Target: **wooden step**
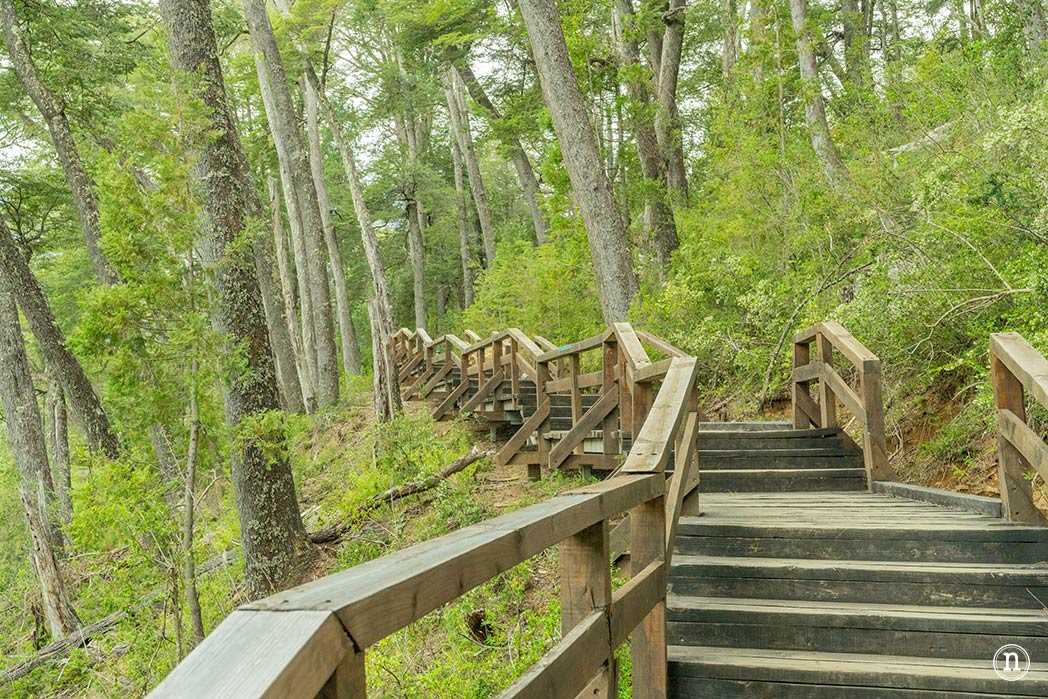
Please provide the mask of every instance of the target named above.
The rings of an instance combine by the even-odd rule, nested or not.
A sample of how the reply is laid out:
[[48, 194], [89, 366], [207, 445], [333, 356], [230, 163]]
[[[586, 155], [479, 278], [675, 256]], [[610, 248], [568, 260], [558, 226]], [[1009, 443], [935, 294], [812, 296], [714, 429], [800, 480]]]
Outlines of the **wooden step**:
[[755, 644], [768, 649], [877, 654], [890, 650], [894, 654], [941, 658], [992, 657], [997, 649], [1009, 643], [1018, 643], [1035, 658], [1048, 658], [1048, 615], [1043, 610], [917, 606], [801, 600], [730, 599], [707, 597], [672, 596], [667, 600], [668, 642], [681, 645], [751, 647]]
[[706, 451], [699, 451], [699, 462], [701, 470], [784, 470], [842, 468], [863, 469], [862, 457], [856, 454], [839, 449], [812, 449], [804, 452], [796, 452], [787, 450], [743, 451], [730, 450]]
[[676, 699], [728, 699], [737, 698], [764, 699], [993, 699], [1048, 696], [1048, 664], [1034, 662], [1027, 676], [1016, 682], [1001, 680], [992, 670], [990, 656], [967, 659], [928, 659], [918, 654], [912, 657], [888, 654], [855, 654], [773, 650], [758, 648], [682, 647], [672, 645], [668, 648], [670, 695]]
[[752, 422], [699, 422], [698, 427], [701, 432], [763, 432], [775, 430], [792, 430], [792, 423], [783, 421], [756, 421]]
[[725, 522], [719, 525], [716, 518], [681, 517], [675, 549], [684, 554], [837, 560], [929, 561], [963, 563], [1029, 564], [1048, 560], [1048, 528], [1015, 525], [992, 520], [967, 523], [911, 520], [906, 526], [870, 515], [860, 527], [860, 513], [855, 511], [849, 525], [840, 523], [812, 524], [797, 526], [766, 521], [745, 523]]
[[861, 468], [837, 468], [759, 469], [761, 468], [706, 470], [700, 460], [700, 490], [704, 493], [744, 493], [757, 492], [866, 490], [865, 470]]
[[1040, 600], [1048, 601], [1048, 567], [1035, 565], [1007, 566], [992, 564], [964, 564], [929, 562], [841, 561], [680, 555], [674, 558], [669, 587], [674, 594], [725, 597], [900, 604], [957, 607], [996, 607], [1022, 609], [1041, 609]]

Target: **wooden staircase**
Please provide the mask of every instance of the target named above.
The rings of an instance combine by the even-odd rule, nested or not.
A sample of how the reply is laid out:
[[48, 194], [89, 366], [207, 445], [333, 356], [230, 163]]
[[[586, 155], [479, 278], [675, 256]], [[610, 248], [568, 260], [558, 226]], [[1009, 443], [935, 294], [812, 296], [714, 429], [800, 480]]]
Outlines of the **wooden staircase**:
[[[671, 570], [668, 609], [669, 696], [680, 698], [869, 698], [960, 699], [964, 697], [1046, 697], [1048, 691], [1048, 610], [1048, 529], [927, 503], [868, 493], [859, 475], [853, 444], [829, 430], [788, 431], [781, 425], [753, 425], [699, 434], [703, 516], [680, 518]], [[997, 649], [1010, 642], [1023, 646], [1036, 663], [1023, 681], [1008, 682], [995, 675], [991, 663]]]

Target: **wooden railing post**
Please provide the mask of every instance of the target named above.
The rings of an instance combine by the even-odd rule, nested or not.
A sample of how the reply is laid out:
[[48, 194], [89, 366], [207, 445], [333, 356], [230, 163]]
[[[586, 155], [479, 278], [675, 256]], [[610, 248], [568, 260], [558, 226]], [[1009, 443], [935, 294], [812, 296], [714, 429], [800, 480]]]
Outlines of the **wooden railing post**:
[[[549, 464], [550, 442], [546, 435], [549, 431], [550, 421], [548, 417], [537, 428], [537, 455], [538, 463], [528, 464], [528, 476], [530, 480], [540, 480], [542, 472], [542, 463]], [[536, 361], [536, 409], [540, 408], [549, 398], [547, 392], [547, 384], [550, 380], [549, 373], [549, 361]]]
[[[665, 587], [661, 598], [632, 634], [631, 650], [632, 670], [632, 699], [666, 699], [667, 689], [667, 664]], [[636, 576], [650, 563], [665, 557], [665, 540], [666, 524], [664, 498], [661, 496], [630, 510], [630, 530], [631, 542], [630, 561], [631, 575]]]
[[862, 398], [865, 415], [863, 438], [863, 449], [868, 487], [872, 493], [873, 481], [893, 481], [896, 477], [888, 462], [885, 428], [884, 407], [881, 384], [881, 369], [879, 360], [867, 359], [863, 363], [860, 375], [859, 393]]
[[[836, 395], [826, 381], [819, 381], [819, 399], [821, 427], [826, 428], [837, 426], [836, 407]], [[831, 341], [825, 334], [820, 332], [816, 336], [815, 342], [818, 352], [819, 360], [829, 367], [833, 366], [833, 346]]]
[[[793, 429], [806, 429], [813, 424], [811, 418], [801, 409], [801, 401], [805, 398], [810, 398], [807, 383], [791, 379], [792, 390]], [[793, 349], [792, 368], [795, 370], [810, 363], [810, 345], [806, 342], [794, 342]]]
[[351, 647], [337, 666], [335, 671], [321, 690], [317, 695], [317, 699], [366, 699], [366, 687], [365, 656], [363, 651], [356, 651]]
[[[611, 601], [610, 543], [607, 522], [603, 520], [570, 537], [560, 544], [560, 589], [562, 637], [566, 635], [590, 613], [598, 609], [607, 608]], [[587, 697], [600, 696], [608, 697], [613, 696], [617, 681], [613, 658], [607, 663], [585, 691]]]
[[[603, 345], [603, 358], [602, 396], [617, 389], [616, 371], [619, 363], [619, 346], [612, 335]], [[607, 455], [614, 455], [620, 453], [619, 442], [616, 435], [618, 424], [618, 417], [621, 408], [617, 406], [604, 418], [602, 427], [603, 441], [602, 454]]]
[[[1041, 523], [1043, 519], [1033, 501], [1032, 482], [1023, 476], [1030, 466], [1020, 452], [1002, 433], [998, 417], [997, 453], [998, 457], [998, 480], [1004, 515], [1010, 521]], [[991, 343], [990, 366], [995, 405], [998, 411], [1009, 410], [1020, 420], [1025, 422], [1026, 416], [1024, 387], [1021, 382], [998, 357]]]
[[520, 347], [517, 338], [511, 338], [510, 343], [510, 361], [508, 367], [510, 374], [511, 395], [514, 402], [514, 407], [516, 407], [520, 392], [520, 379], [521, 369], [519, 365], [520, 359]]

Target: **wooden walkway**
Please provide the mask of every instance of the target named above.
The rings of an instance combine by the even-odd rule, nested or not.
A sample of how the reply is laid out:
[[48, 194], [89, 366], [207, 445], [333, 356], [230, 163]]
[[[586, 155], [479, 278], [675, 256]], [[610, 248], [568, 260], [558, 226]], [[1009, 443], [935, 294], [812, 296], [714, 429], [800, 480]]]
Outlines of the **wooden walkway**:
[[[561, 348], [512, 328], [487, 338], [429, 337], [424, 330], [398, 332], [393, 345], [405, 399], [427, 400], [437, 420], [469, 413], [486, 420], [502, 443], [497, 459], [538, 479], [552, 470], [581, 470], [604, 480], [245, 606], [224, 622], [152, 694], [157, 697], [332, 697], [360, 699], [368, 695], [363, 658], [370, 645], [543, 549], [559, 544], [562, 640], [498, 698], [611, 698], [618, 683], [614, 649], [630, 637], [633, 699], [697, 698], [926, 699], [1048, 697], [1048, 528], [1032, 500], [1031, 473], [1048, 480], [1048, 446], [1026, 421], [1027, 400], [1048, 406], [1048, 362], [1017, 334], [997, 334], [991, 338], [991, 369], [997, 410], [1000, 501], [898, 484], [888, 462], [879, 360], [841, 326], [824, 322], [794, 336], [791, 422], [705, 423], [698, 407], [696, 360], [669, 344], [620, 322], [601, 334]], [[609, 562], [626, 555], [629, 581], [613, 589]], [[1007, 644], [1017, 645], [1033, 662], [1015, 665]], [[851, 414], [844, 430], [837, 410]]]

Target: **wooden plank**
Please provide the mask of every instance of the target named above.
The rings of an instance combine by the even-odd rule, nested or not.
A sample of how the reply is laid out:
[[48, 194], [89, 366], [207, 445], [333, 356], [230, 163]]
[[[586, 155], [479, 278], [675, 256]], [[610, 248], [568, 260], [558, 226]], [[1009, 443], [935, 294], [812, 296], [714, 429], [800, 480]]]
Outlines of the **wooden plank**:
[[574, 699], [584, 690], [610, 653], [610, 636], [607, 612], [602, 609], [589, 614], [556, 644], [536, 663], [530, 667], [505, 690], [497, 695], [497, 699]]
[[637, 369], [651, 364], [651, 360], [643, 347], [637, 334], [629, 323], [617, 322], [611, 325], [620, 350], [626, 361], [627, 375], [632, 381], [633, 372]]
[[459, 412], [462, 413], [473, 411], [484, 402], [486, 398], [492, 394], [501, 384], [504, 380], [504, 369], [498, 369], [487, 382], [480, 386], [478, 392], [468, 400], [459, 408]]
[[1001, 408], [997, 413], [999, 433], [1012, 445], [1019, 451], [1028, 466], [1034, 469], [1043, 479], [1048, 480], [1048, 446], [1034, 430], [1010, 410]]
[[568, 457], [575, 448], [585, 440], [591, 431], [595, 429], [618, 404], [619, 397], [617, 392], [613, 391], [603, 395], [582, 417], [572, 428], [550, 451], [549, 468], [556, 468]]
[[670, 563], [679, 519], [684, 498], [687, 493], [687, 487], [690, 483], [691, 473], [698, 470], [696, 459], [698, 428], [698, 415], [692, 411], [686, 418], [680, 445], [677, 449], [675, 462], [676, 468], [671, 480], [666, 500], [667, 514], [666, 512], [665, 543], [666, 551], [665, 558], [667, 567]]
[[[634, 699], [665, 699], [667, 690], [666, 625], [666, 606], [664, 598], [655, 604], [632, 633], [631, 648]], [[650, 563], [663, 561], [665, 554], [665, 508], [663, 497], [659, 497], [631, 510], [631, 550], [630, 567], [633, 575], [640, 575]]]
[[668, 566], [663, 560], [654, 560], [615, 592], [612, 599], [610, 616], [611, 630], [611, 647], [616, 648], [624, 642], [627, 638], [652, 610], [666, 598], [666, 573]]
[[467, 392], [470, 384], [468, 375], [465, 375], [458, 386], [454, 388], [440, 404], [431, 412], [432, 419], [439, 420], [452, 409], [456, 401]]
[[817, 361], [813, 361], [793, 369], [792, 376], [792, 381], [800, 383], [808, 383], [820, 379], [823, 370], [823, 366], [822, 362]]
[[673, 356], [644, 366], [637, 369], [633, 374], [633, 380], [638, 383], [644, 383], [658, 380], [664, 377], [671, 364]]
[[[612, 393], [617, 393], [617, 398], [614, 407], [621, 405], [623, 396], [620, 390], [625, 379], [620, 372], [620, 364], [621, 352], [618, 345], [614, 340], [614, 328], [609, 328], [609, 337], [602, 347], [602, 374], [601, 393], [605, 396]], [[602, 453], [612, 454], [620, 451], [615, 433], [619, 411], [613, 410], [607, 412], [603, 418], [602, 433]]]
[[467, 329], [463, 333], [470, 342], [476, 342], [481, 339], [480, 335], [471, 330]]
[[682, 357], [689, 356], [688, 353], [648, 332], [639, 330], [635, 332], [639, 338], [659, 351], [667, 354], [670, 358], [675, 357]]
[[995, 333], [990, 336], [990, 350], [1022, 385], [1029, 394], [1043, 406], [1048, 408], [1048, 360], [1042, 355], [1019, 334], [1011, 333]]
[[880, 361], [875, 359], [866, 362], [860, 372], [860, 393], [864, 408], [863, 454], [867, 475], [867, 487], [871, 491], [873, 481], [893, 481], [898, 479], [889, 463], [886, 442], [884, 408], [881, 385]]
[[580, 469], [584, 467], [591, 470], [608, 471], [615, 471], [621, 464], [623, 459], [623, 455], [612, 455], [588, 453], [581, 454], [573, 454], [567, 457], [559, 466], [560, 470], [569, 470]]
[[551, 361], [567, 355], [588, 351], [600, 347], [611, 334], [611, 330], [607, 330], [599, 334], [539, 355], [537, 358], [543, 361]]
[[421, 355], [416, 355], [411, 358], [402, 368], [399, 375], [399, 380], [404, 381], [408, 377], [421, 362], [423, 358]]
[[533, 339], [543, 352], [555, 351], [557, 349], [557, 345], [542, 336], [536, 335]]
[[566, 634], [592, 612], [609, 604], [611, 600], [610, 550], [607, 520], [602, 520], [563, 540], [559, 546], [561, 622], [562, 636]]
[[527, 441], [529, 437], [541, 428], [549, 416], [550, 410], [549, 400], [545, 398], [535, 411], [503, 446], [499, 451], [496, 457], [497, 464], [501, 466], [508, 464], [513, 457]]
[[[830, 365], [820, 362], [816, 362], [820, 367], [820, 375], [821, 383], [830, 389], [828, 393], [829, 397], [839, 399], [860, 423], [866, 424], [867, 420], [866, 410], [859, 396]], [[822, 403], [824, 393], [820, 388], [820, 428], [828, 428], [836, 426], [835, 410], [829, 409]], [[826, 417], [832, 417], [833, 421], [829, 423], [824, 422]]]
[[674, 358], [672, 365], [639, 434], [635, 434], [633, 445], [623, 467], [623, 472], [663, 472], [673, 445], [673, 439], [685, 414], [688, 397], [692, 394], [697, 370], [696, 358]]
[[334, 614], [327, 610], [281, 612], [240, 609], [233, 612], [160, 683], [149, 696], [153, 699], [181, 697], [220, 697], [231, 699], [278, 699], [315, 696], [325, 685], [344, 657], [352, 648], [352, 643]]
[[665, 478], [659, 474], [644, 474], [632, 475], [621, 474], [595, 483], [585, 485], [568, 492], [579, 494], [591, 494], [600, 496], [602, 510], [606, 517], [612, 517], [624, 512], [663, 495], [665, 491]]
[[410, 547], [252, 603], [246, 608], [283, 611], [301, 609], [333, 611], [359, 648], [365, 648], [517, 564], [604, 518], [600, 494], [562, 494], [545, 501]]
[[[802, 385], [794, 383], [793, 388], [793, 410], [795, 429], [807, 429], [808, 425], [812, 425], [816, 428], [819, 428], [819, 421], [821, 418], [821, 411], [819, 405]], [[802, 427], [795, 427], [799, 423], [803, 425]]]
[[[602, 370], [580, 374], [578, 378], [578, 388], [590, 388], [602, 385], [603, 375]], [[572, 389], [573, 385], [571, 375], [552, 381], [547, 381], [546, 386], [547, 393], [558, 393], [567, 391]]]
[[508, 328], [507, 334], [511, 340], [516, 342], [519, 348], [523, 349], [523, 351], [533, 359], [543, 353], [542, 348], [534, 341], [519, 329], [515, 328]]
[[[791, 383], [792, 403], [792, 420], [794, 429], [804, 429], [810, 426], [819, 427], [819, 412], [816, 403], [811, 398], [808, 392], [808, 387], [804, 380], [805, 372], [810, 371], [811, 361], [809, 339], [807, 343], [800, 335], [794, 337], [792, 356], [792, 379]], [[809, 409], [815, 405], [814, 413]]]
[[444, 364], [441, 368], [422, 388], [419, 394], [419, 398], [425, 398], [449, 375], [454, 367], [453, 363], [446, 360]]

